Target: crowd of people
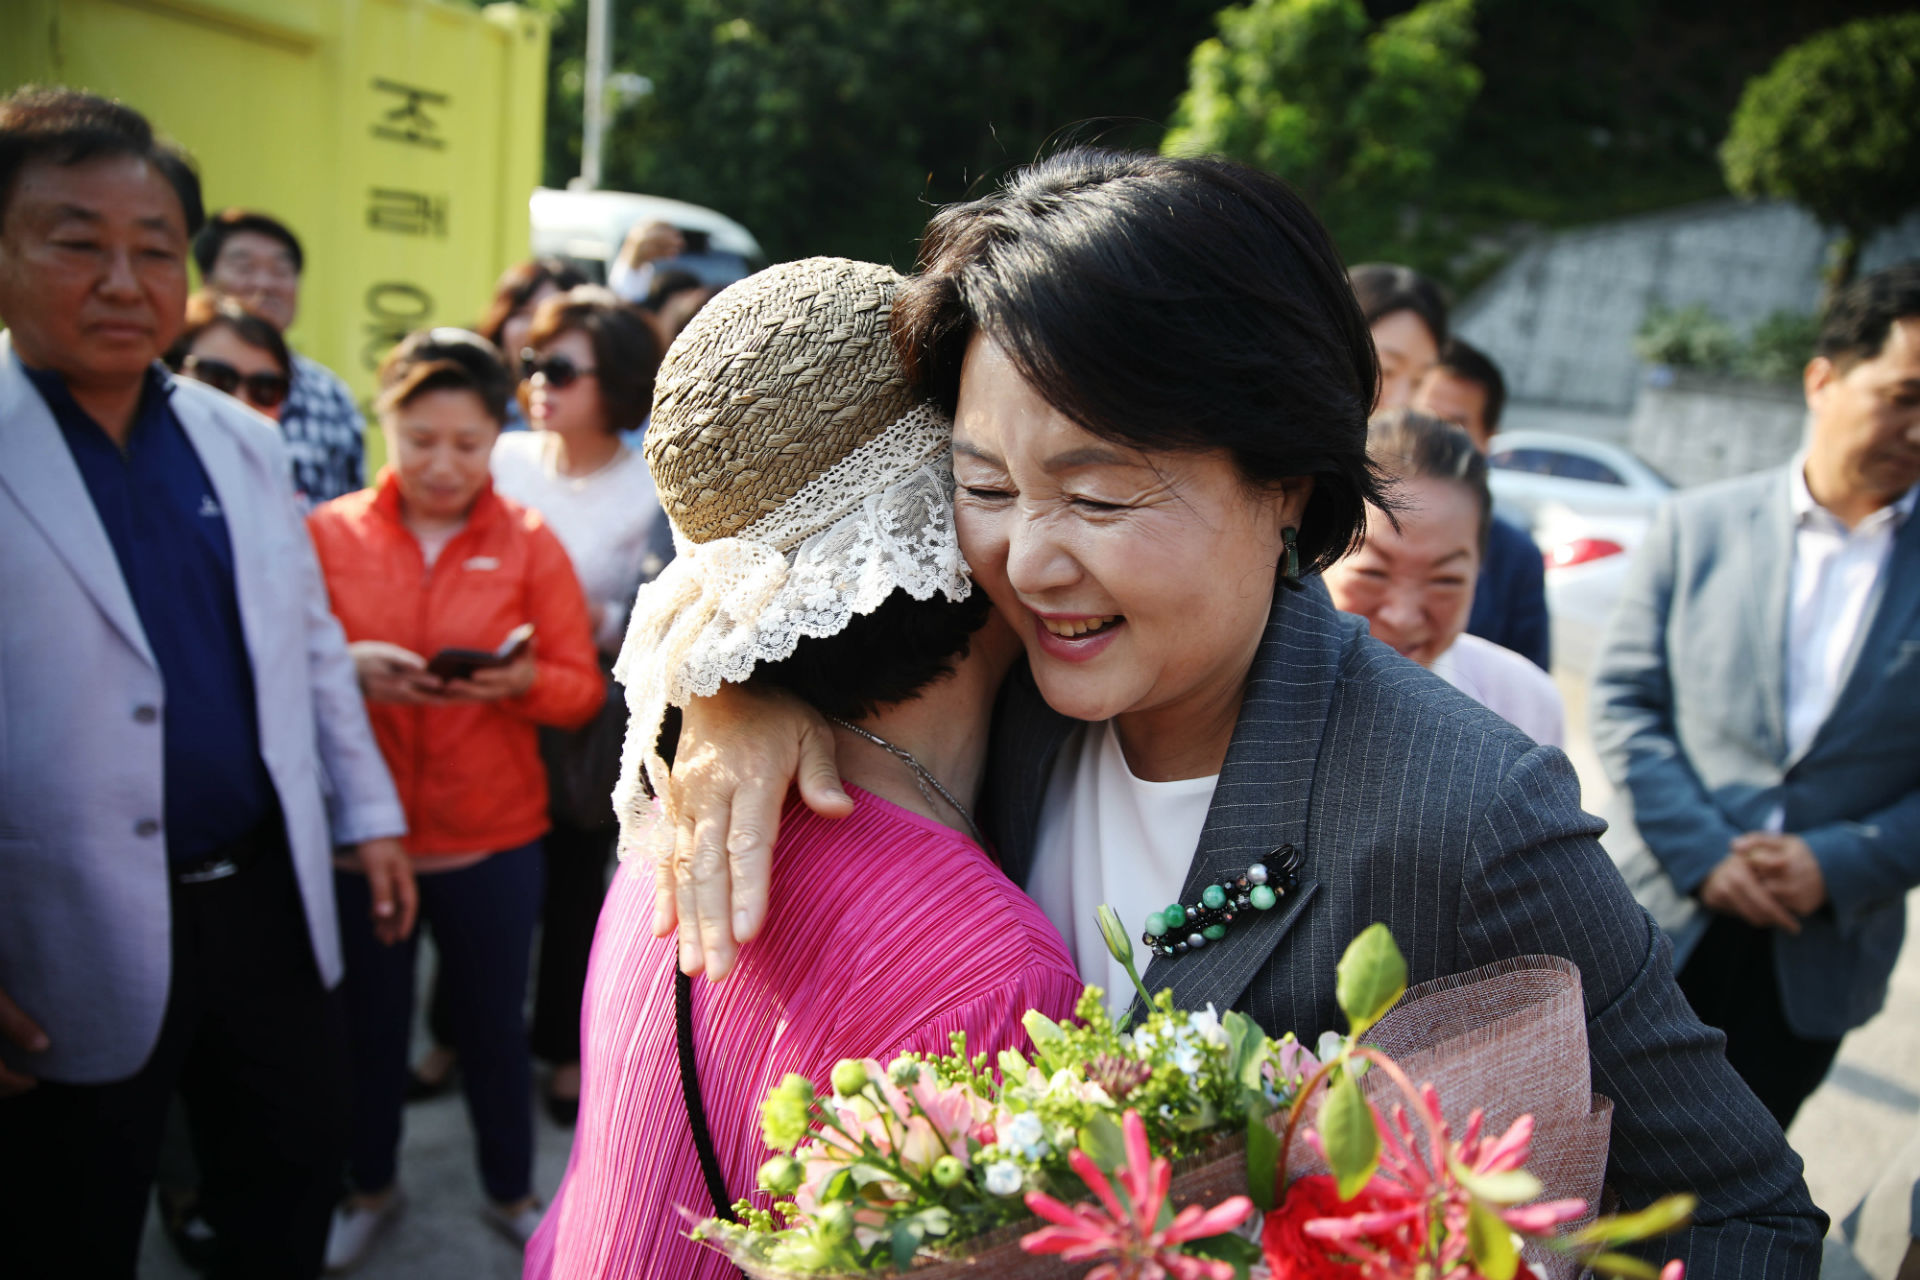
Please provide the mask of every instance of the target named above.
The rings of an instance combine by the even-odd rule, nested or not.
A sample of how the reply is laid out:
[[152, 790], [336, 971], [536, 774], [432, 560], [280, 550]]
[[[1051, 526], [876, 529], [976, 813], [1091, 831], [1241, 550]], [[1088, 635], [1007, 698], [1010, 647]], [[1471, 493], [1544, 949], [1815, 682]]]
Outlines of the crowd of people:
[[[679, 232], [635, 227], [600, 286], [558, 259], [512, 267], [473, 328], [424, 328], [386, 354], [372, 405], [387, 464], [365, 475], [365, 420], [342, 379], [288, 345], [307, 262], [295, 230], [257, 209], [205, 214], [194, 169], [130, 107], [60, 88], [0, 98], [0, 770], [0, 1213], [18, 1275], [132, 1275], [154, 1183], [177, 1246], [213, 1276], [304, 1276], [356, 1266], [403, 1211], [400, 1141], [406, 1101], [460, 1088], [474, 1134], [484, 1221], [525, 1250], [528, 1277], [723, 1274], [725, 1259], [684, 1239], [686, 1218], [753, 1192], [759, 1096], [789, 1070], [820, 1079], [838, 1058], [1016, 1045], [1027, 1008], [1063, 1017], [1089, 981], [1119, 1010], [1133, 997], [1093, 920], [1101, 903], [1133, 922], [1286, 851], [1291, 894], [1226, 936], [1171, 940], [1146, 975], [1187, 1007], [1243, 1008], [1274, 1034], [1337, 1026], [1325, 973], [1358, 929], [1386, 920], [1420, 981], [1526, 953], [1567, 956], [1582, 972], [1596, 1089], [1615, 1101], [1609, 1186], [1626, 1208], [1684, 1189], [1702, 1202], [1686, 1233], [1661, 1245], [1697, 1275], [1815, 1275], [1824, 1227], [1782, 1133], [1849, 1031], [1881, 1007], [1920, 866], [1920, 520], [1920, 266], [1886, 269], [1839, 296], [1807, 367], [1808, 445], [1788, 468], [1681, 496], [1656, 520], [1600, 659], [1593, 730], [1620, 804], [1603, 843], [1566, 758], [1538, 547], [1493, 501], [1486, 457], [1507, 397], [1496, 363], [1451, 332], [1445, 292], [1406, 266], [1343, 266], [1312, 212], [1279, 180], [1228, 162], [1069, 149], [934, 217], [916, 276], [832, 258], [781, 264], [720, 293], [672, 269]], [[535, 1099], [578, 1132], [552, 1207], [532, 1184]], [[433, 938], [428, 1054], [410, 1063], [420, 932]]]

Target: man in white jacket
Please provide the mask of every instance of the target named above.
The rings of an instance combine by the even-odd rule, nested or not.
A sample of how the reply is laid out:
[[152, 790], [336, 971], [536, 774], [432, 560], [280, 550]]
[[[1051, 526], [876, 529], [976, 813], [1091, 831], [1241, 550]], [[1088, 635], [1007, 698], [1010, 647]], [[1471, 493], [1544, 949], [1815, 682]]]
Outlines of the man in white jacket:
[[189, 238], [202, 216], [197, 177], [134, 110], [65, 89], [24, 89], [0, 100], [0, 392], [0, 910], [0, 1271], [10, 1275], [133, 1275], [166, 1106], [176, 1090], [185, 1098], [205, 1176], [204, 1204], [223, 1245], [216, 1275], [314, 1276], [339, 1175], [345, 1085], [332, 991], [342, 973], [330, 867], [333, 846], [354, 844], [374, 883], [375, 916], [389, 941], [411, 929], [414, 900], [398, 799], [373, 741], [351, 664], [288, 484], [285, 448], [269, 422], [200, 383], [172, 381], [155, 361], [182, 326]]

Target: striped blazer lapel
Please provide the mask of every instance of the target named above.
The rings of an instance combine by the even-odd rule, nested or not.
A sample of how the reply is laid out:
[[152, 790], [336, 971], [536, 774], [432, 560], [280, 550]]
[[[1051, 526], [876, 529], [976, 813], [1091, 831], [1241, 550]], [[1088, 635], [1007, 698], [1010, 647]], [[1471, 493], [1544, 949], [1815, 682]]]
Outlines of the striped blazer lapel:
[[1241, 711], [1182, 894], [1182, 902], [1196, 902], [1207, 885], [1235, 880], [1256, 860], [1275, 866], [1274, 850], [1291, 843], [1304, 858], [1297, 887], [1270, 910], [1237, 919], [1221, 941], [1178, 957], [1155, 957], [1143, 978], [1149, 992], [1171, 987], [1177, 1008], [1231, 1007], [1305, 911], [1318, 889], [1313, 851], [1306, 843], [1312, 784], [1342, 655], [1358, 624], [1335, 611], [1323, 585], [1315, 578], [1304, 591], [1279, 591], [1251, 670]]

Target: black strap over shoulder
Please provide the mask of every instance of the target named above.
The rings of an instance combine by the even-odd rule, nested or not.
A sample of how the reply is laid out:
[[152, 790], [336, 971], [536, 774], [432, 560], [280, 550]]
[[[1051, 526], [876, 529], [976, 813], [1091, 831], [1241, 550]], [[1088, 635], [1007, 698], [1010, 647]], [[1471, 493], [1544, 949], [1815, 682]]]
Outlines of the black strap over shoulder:
[[703, 1176], [716, 1216], [730, 1222], [737, 1221], [713, 1143], [698, 1080], [692, 1021], [692, 986], [690, 977], [676, 969], [674, 973], [676, 1033], [682, 1090], [690, 1128]]

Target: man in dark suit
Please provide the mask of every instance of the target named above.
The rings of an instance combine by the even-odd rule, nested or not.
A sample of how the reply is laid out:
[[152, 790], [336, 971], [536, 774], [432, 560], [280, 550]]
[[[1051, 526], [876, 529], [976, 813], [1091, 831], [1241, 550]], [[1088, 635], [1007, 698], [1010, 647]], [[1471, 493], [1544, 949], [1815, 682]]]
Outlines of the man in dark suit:
[[[1539, 548], [1525, 528], [1495, 513], [1466, 631], [1521, 654], [1546, 671], [1550, 669], [1550, 624], [1544, 592], [1544, 565]], [[1443, 344], [1437, 362], [1425, 373], [1416, 388], [1412, 408], [1461, 426], [1485, 455], [1503, 414], [1506, 395], [1505, 381], [1496, 364], [1478, 349], [1454, 336]]]
[[1626, 807], [1607, 843], [1636, 893], [1674, 937], [1681, 986], [1704, 1021], [1727, 1032], [1729, 1059], [1784, 1126], [1824, 1076], [1844, 1034], [1879, 1011], [1904, 934], [1904, 894], [1920, 883], [1920, 518], [1920, 263], [1907, 263], [1861, 280], [1835, 300], [1803, 378], [1812, 426], [1807, 450], [1787, 467], [1681, 494], [1662, 511], [1637, 556], [1604, 650], [1594, 690], [1595, 743]]

